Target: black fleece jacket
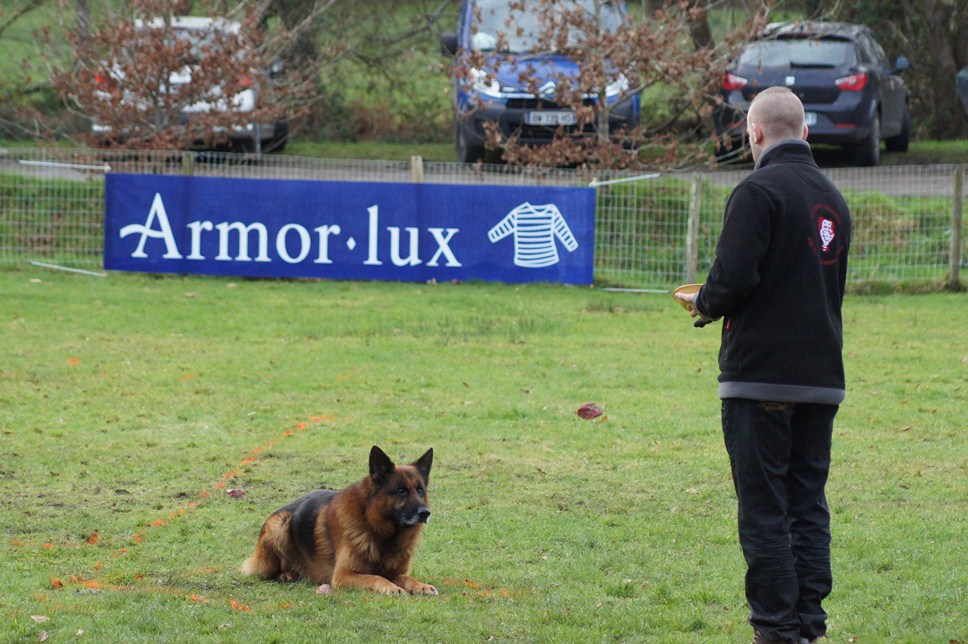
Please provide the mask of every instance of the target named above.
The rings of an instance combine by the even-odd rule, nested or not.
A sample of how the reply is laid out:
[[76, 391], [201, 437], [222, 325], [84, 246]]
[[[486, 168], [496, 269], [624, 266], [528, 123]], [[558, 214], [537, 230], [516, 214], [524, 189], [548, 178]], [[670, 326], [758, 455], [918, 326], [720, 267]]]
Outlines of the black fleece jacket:
[[722, 233], [717, 244], [715, 261], [696, 301], [697, 310], [708, 319], [723, 318], [719, 384], [719, 398], [742, 398], [765, 401], [839, 404], [845, 396], [841, 307], [844, 295], [851, 224], [848, 207], [841, 193], [819, 169], [805, 141], [783, 141], [763, 152], [753, 172], [736, 186], [727, 202]]

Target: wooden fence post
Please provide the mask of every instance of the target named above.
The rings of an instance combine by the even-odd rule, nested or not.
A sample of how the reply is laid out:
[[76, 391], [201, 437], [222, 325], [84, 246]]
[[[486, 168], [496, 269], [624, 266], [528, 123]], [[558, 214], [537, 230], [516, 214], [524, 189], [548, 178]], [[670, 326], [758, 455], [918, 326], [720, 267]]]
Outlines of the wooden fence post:
[[424, 175], [423, 160], [421, 156], [415, 156], [410, 157], [412, 177], [413, 183], [423, 183], [424, 179]]
[[698, 173], [694, 175], [690, 193], [690, 198], [687, 225], [686, 252], [685, 283], [694, 283], [696, 279], [698, 259], [698, 234], [701, 209], [703, 180]]
[[949, 269], [947, 282], [944, 287], [948, 290], [959, 291], [963, 288], [960, 282], [960, 267], [962, 260], [962, 246], [964, 199], [964, 185], [965, 165], [957, 165], [954, 171], [952, 216], [951, 221], [951, 241], [949, 257]]
[[189, 151], [183, 151], [181, 157], [181, 171], [183, 175], [193, 175], [195, 168], [195, 155]]

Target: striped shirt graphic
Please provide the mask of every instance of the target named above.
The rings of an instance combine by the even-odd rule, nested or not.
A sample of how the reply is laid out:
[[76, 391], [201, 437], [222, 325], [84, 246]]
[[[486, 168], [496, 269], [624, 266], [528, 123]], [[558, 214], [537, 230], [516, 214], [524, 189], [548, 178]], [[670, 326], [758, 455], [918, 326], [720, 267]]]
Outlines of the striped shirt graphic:
[[493, 244], [513, 233], [515, 245], [514, 264], [519, 267], [534, 268], [550, 266], [560, 262], [555, 239], [559, 239], [569, 253], [578, 248], [578, 243], [561, 213], [554, 204], [536, 205], [523, 203], [512, 210], [488, 232], [488, 238]]

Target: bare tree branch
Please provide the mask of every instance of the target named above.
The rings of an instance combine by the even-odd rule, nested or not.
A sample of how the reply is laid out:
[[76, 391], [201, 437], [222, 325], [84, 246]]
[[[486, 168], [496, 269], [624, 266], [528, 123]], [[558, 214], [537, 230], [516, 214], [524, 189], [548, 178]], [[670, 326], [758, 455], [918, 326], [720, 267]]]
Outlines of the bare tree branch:
[[0, 23], [0, 36], [7, 29], [25, 15], [41, 6], [44, 0], [28, 0], [24, 5], [18, 8], [13, 12], [9, 16], [4, 22]]

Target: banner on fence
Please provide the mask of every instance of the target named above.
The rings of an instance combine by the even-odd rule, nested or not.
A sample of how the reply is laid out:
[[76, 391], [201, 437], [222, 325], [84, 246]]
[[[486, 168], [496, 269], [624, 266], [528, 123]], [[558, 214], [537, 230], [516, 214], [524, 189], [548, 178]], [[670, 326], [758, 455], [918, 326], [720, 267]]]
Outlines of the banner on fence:
[[108, 174], [106, 181], [104, 269], [127, 271], [285, 278], [290, 277], [401, 281], [498, 281], [510, 283], [543, 282], [590, 285], [593, 279], [595, 194], [592, 188], [296, 181], [120, 174]]

